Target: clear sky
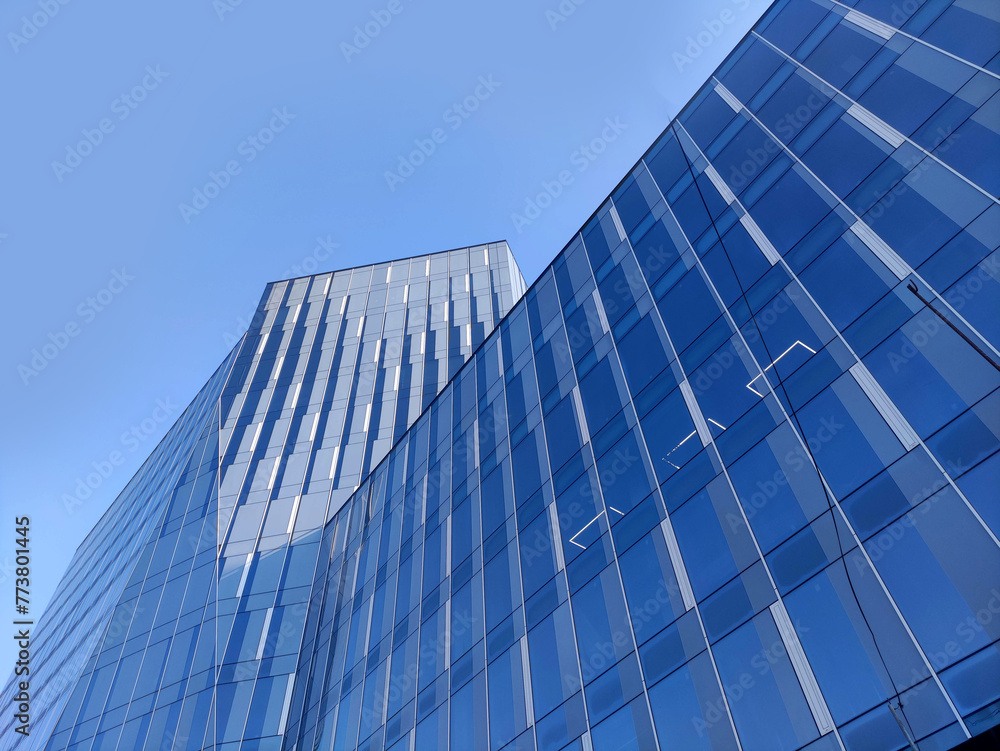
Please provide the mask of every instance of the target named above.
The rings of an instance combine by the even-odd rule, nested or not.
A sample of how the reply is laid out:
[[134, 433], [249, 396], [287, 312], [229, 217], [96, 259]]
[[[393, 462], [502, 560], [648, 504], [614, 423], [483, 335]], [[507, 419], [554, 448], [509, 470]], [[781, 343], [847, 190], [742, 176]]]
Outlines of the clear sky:
[[[14, 617], [14, 516], [31, 515], [32, 616], [39, 616], [80, 542], [242, 333], [267, 281], [507, 238], [530, 284], [769, 5], [768, 0], [509, 0], [497, 3], [413, 0], [360, 1], [184, 0], [153, 4], [111, 0], [9, 0], [0, 9], [0, 267], [5, 288], [0, 303], [5, 329], [0, 356], [0, 622]], [[89, 498], [66, 509], [81, 480], [117, 452], [123, 457]], [[566, 170], [573, 177], [546, 209], [529, 213], [526, 203]], [[0, 640], [0, 674], [7, 677], [15, 660], [12, 640]]]

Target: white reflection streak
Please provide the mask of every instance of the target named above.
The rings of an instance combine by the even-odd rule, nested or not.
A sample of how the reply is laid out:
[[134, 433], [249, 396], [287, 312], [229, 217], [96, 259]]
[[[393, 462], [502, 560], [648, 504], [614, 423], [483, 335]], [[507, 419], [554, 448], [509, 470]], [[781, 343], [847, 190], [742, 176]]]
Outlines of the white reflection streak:
[[[668, 457], [671, 455], [685, 443], [697, 434], [697, 431], [693, 431], [686, 437], [666, 455]], [[727, 429], [718, 422], [711, 418], [706, 421], [717, 426], [722, 430]], [[667, 459], [666, 456], [661, 459], [675, 468], [680, 470], [680, 467]]]
[[[570, 542], [582, 549], [586, 549], [586, 546], [576, 542], [575, 538], [581, 534], [590, 526], [606, 513], [605, 511], [601, 511], [589, 522], [570, 538]], [[608, 506], [610, 509], [624, 517], [625, 513], [613, 507]]]
[[780, 355], [760, 374], [749, 382], [746, 387], [762, 398], [766, 395], [766, 391], [762, 393], [752, 386], [758, 379], [762, 378], [767, 371], [772, 368], [786, 355], [798, 345], [801, 345], [811, 353], [816, 355], [816, 351], [799, 340], [796, 340], [793, 344]]

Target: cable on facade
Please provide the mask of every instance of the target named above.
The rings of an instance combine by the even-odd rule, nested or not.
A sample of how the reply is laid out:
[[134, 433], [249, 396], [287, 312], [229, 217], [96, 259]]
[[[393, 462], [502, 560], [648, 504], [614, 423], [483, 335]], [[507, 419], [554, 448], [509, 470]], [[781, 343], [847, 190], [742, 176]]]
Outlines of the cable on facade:
[[947, 325], [954, 331], [991, 365], [1000, 372], [1000, 365], [986, 354], [976, 343], [947, 318], [938, 310], [934, 306], [931, 301], [925, 298], [920, 294], [918, 285], [913, 280], [907, 284], [907, 289], [912, 293]]
[[[792, 419], [814, 467], [830, 512], [840, 554], [839, 561], [843, 567], [852, 596], [865, 625], [871, 637], [873, 645], [892, 688], [893, 694], [886, 702], [897, 723], [901, 721], [891, 705], [894, 698], [908, 728], [910, 724], [903, 711], [903, 704], [900, 692], [878, 644], [878, 640], [861, 604], [845, 560], [846, 554], [840, 534], [839, 525], [832, 499], [808, 441], [804, 439], [805, 434], [796, 412], [790, 409], [788, 415]], [[720, 247], [723, 251], [739, 287], [741, 296], [748, 310], [752, 310], [749, 305], [743, 285], [723, 241], [715, 220], [698, 182], [694, 167], [685, 150], [676, 122], [671, 128], [692, 178], [696, 190], [705, 210]], [[755, 315], [751, 312], [750, 316], [767, 357], [773, 361], [773, 356], [768, 347]], [[899, 725], [913, 751], [919, 751], [910, 731]], [[692, 245], [691, 251], [697, 254]], [[773, 391], [775, 387], [768, 382]], [[787, 401], [791, 408], [791, 400]]]

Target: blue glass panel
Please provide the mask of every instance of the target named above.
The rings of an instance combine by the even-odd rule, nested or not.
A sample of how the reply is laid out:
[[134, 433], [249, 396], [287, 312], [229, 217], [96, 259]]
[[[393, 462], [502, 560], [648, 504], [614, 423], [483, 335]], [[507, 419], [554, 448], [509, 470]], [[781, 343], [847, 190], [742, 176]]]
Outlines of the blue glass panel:
[[[865, 546], [928, 657], [937, 669], [942, 669], [1000, 637], [1000, 620], [993, 619], [977, 628], [976, 613], [988, 607], [1000, 580], [1000, 551], [954, 491], [949, 487], [940, 491], [870, 541]], [[936, 603], [933, 612], [925, 608], [928, 599]], [[953, 540], [962, 539], [961, 547], [954, 546]]]
[[826, 15], [826, 11], [820, 6], [808, 0], [791, 0], [782, 7], [780, 12], [768, 15], [761, 31], [763, 36], [790, 55], [818, 22]]
[[620, 556], [621, 572], [632, 625], [637, 641], [642, 643], [668, 625], [685, 612], [680, 590], [666, 547], [663, 536], [657, 529]]
[[881, 40], [876, 36], [857, 27], [842, 23], [834, 28], [804, 61], [805, 66], [814, 71], [822, 78], [834, 87], [841, 88], [873, 57], [880, 47]]
[[[870, 251], [846, 237], [836, 242], [805, 270], [798, 277], [836, 326], [841, 330], [849, 325], [891, 289], [886, 277], [887, 272], [878, 267], [879, 262]], [[843, 294], [849, 288], [853, 294]]]
[[[803, 156], [804, 163], [830, 188], [840, 197], [846, 197], [886, 159], [891, 150], [887, 144], [854, 118], [846, 116], [836, 122]], [[852, 154], [851, 160], [843, 158], [846, 153]]]
[[647, 317], [618, 341], [618, 351], [626, 378], [632, 393], [638, 393], [665, 369], [668, 363], [667, 356], [653, 321]]
[[714, 649], [721, 679], [726, 688], [732, 715], [742, 742], [750, 747], [795, 750], [818, 737], [818, 731], [788, 657], [786, 649], [769, 612], [765, 612], [721, 641]]
[[809, 459], [809, 455], [787, 425], [774, 431], [730, 467], [730, 476], [746, 515], [762, 549], [768, 551], [827, 509], [829, 504], [818, 475]]
[[956, 3], [946, 8], [937, 19], [921, 36], [930, 43], [982, 67], [1000, 51], [1000, 21], [995, 17], [989, 17], [987, 6], [975, 7], [965, 7]]
[[592, 739], [594, 751], [639, 751], [650, 747], [654, 742], [649, 713], [645, 700], [640, 697], [592, 729]]
[[721, 79], [726, 88], [742, 102], [748, 102], [768, 77], [774, 73], [784, 60], [779, 54], [762, 42], [752, 39], [737, 64], [732, 66]]
[[658, 737], [662, 748], [679, 748], [705, 751], [736, 748], [735, 741], [724, 698], [722, 694], [708, 654], [704, 653], [650, 689], [649, 694]]
[[903, 454], [903, 449], [897, 438], [851, 376], [846, 374], [799, 411], [801, 428], [812, 455], [837, 496], [841, 497], [852, 491]]
[[785, 602], [803, 647], [835, 721], [839, 724], [873, 707], [887, 698], [887, 677], [877, 658], [873, 664], [870, 654], [874, 649], [870, 635], [855, 604], [842, 566], [834, 566], [785, 597]]
[[[790, 170], [777, 182], [773, 188], [752, 207], [750, 212], [757, 223], [764, 231], [779, 253], [785, 253], [819, 222], [829, 211], [828, 205], [794, 170]], [[797, 207], [793, 213], [786, 209], [792, 202]]]
[[751, 564], [757, 557], [750, 534], [736, 501], [724, 478], [719, 478], [672, 514], [671, 518], [696, 596], [701, 600]]
[[516, 645], [490, 665], [489, 676], [489, 729], [491, 751], [498, 751], [526, 728], [527, 722], [521, 653], [520, 645]]

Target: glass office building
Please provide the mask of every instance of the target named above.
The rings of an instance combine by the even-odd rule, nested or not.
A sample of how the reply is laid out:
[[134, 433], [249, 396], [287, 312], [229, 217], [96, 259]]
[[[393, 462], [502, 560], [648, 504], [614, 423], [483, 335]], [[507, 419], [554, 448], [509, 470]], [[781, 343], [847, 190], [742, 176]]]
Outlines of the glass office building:
[[[234, 675], [262, 695], [279, 682], [290, 687], [297, 649], [290, 633], [302, 623], [323, 525], [406, 430], [524, 293], [524, 281], [507, 244], [499, 242], [269, 284], [246, 334], [83, 543], [32, 637], [31, 736], [22, 738], [9, 724], [0, 730], [0, 748], [138, 748], [175, 749], [215, 747], [212, 705], [231, 649], [240, 654], [246, 633], [274, 630], [275, 639], [259, 645], [268, 667], [259, 673], [242, 664]], [[3, 707], [11, 706], [16, 690], [12, 681], [0, 697]]]
[[[988, 0], [778, 0], [526, 293], [506, 245], [496, 244], [270, 285], [246, 337], [82, 549], [86, 557], [109, 525], [140, 524], [141, 544], [120, 553], [117, 578], [88, 595], [95, 573], [75, 564], [45, 618], [52, 634], [86, 596], [113, 603], [81, 613], [68, 651], [86, 663], [54, 693], [46, 731], [18, 740], [4, 727], [3, 747], [80, 751], [123, 749], [506, 751], [949, 749], [1000, 724], [1000, 110], [1000, 9]], [[116, 507], [138, 501], [156, 508], [126, 522]]]

